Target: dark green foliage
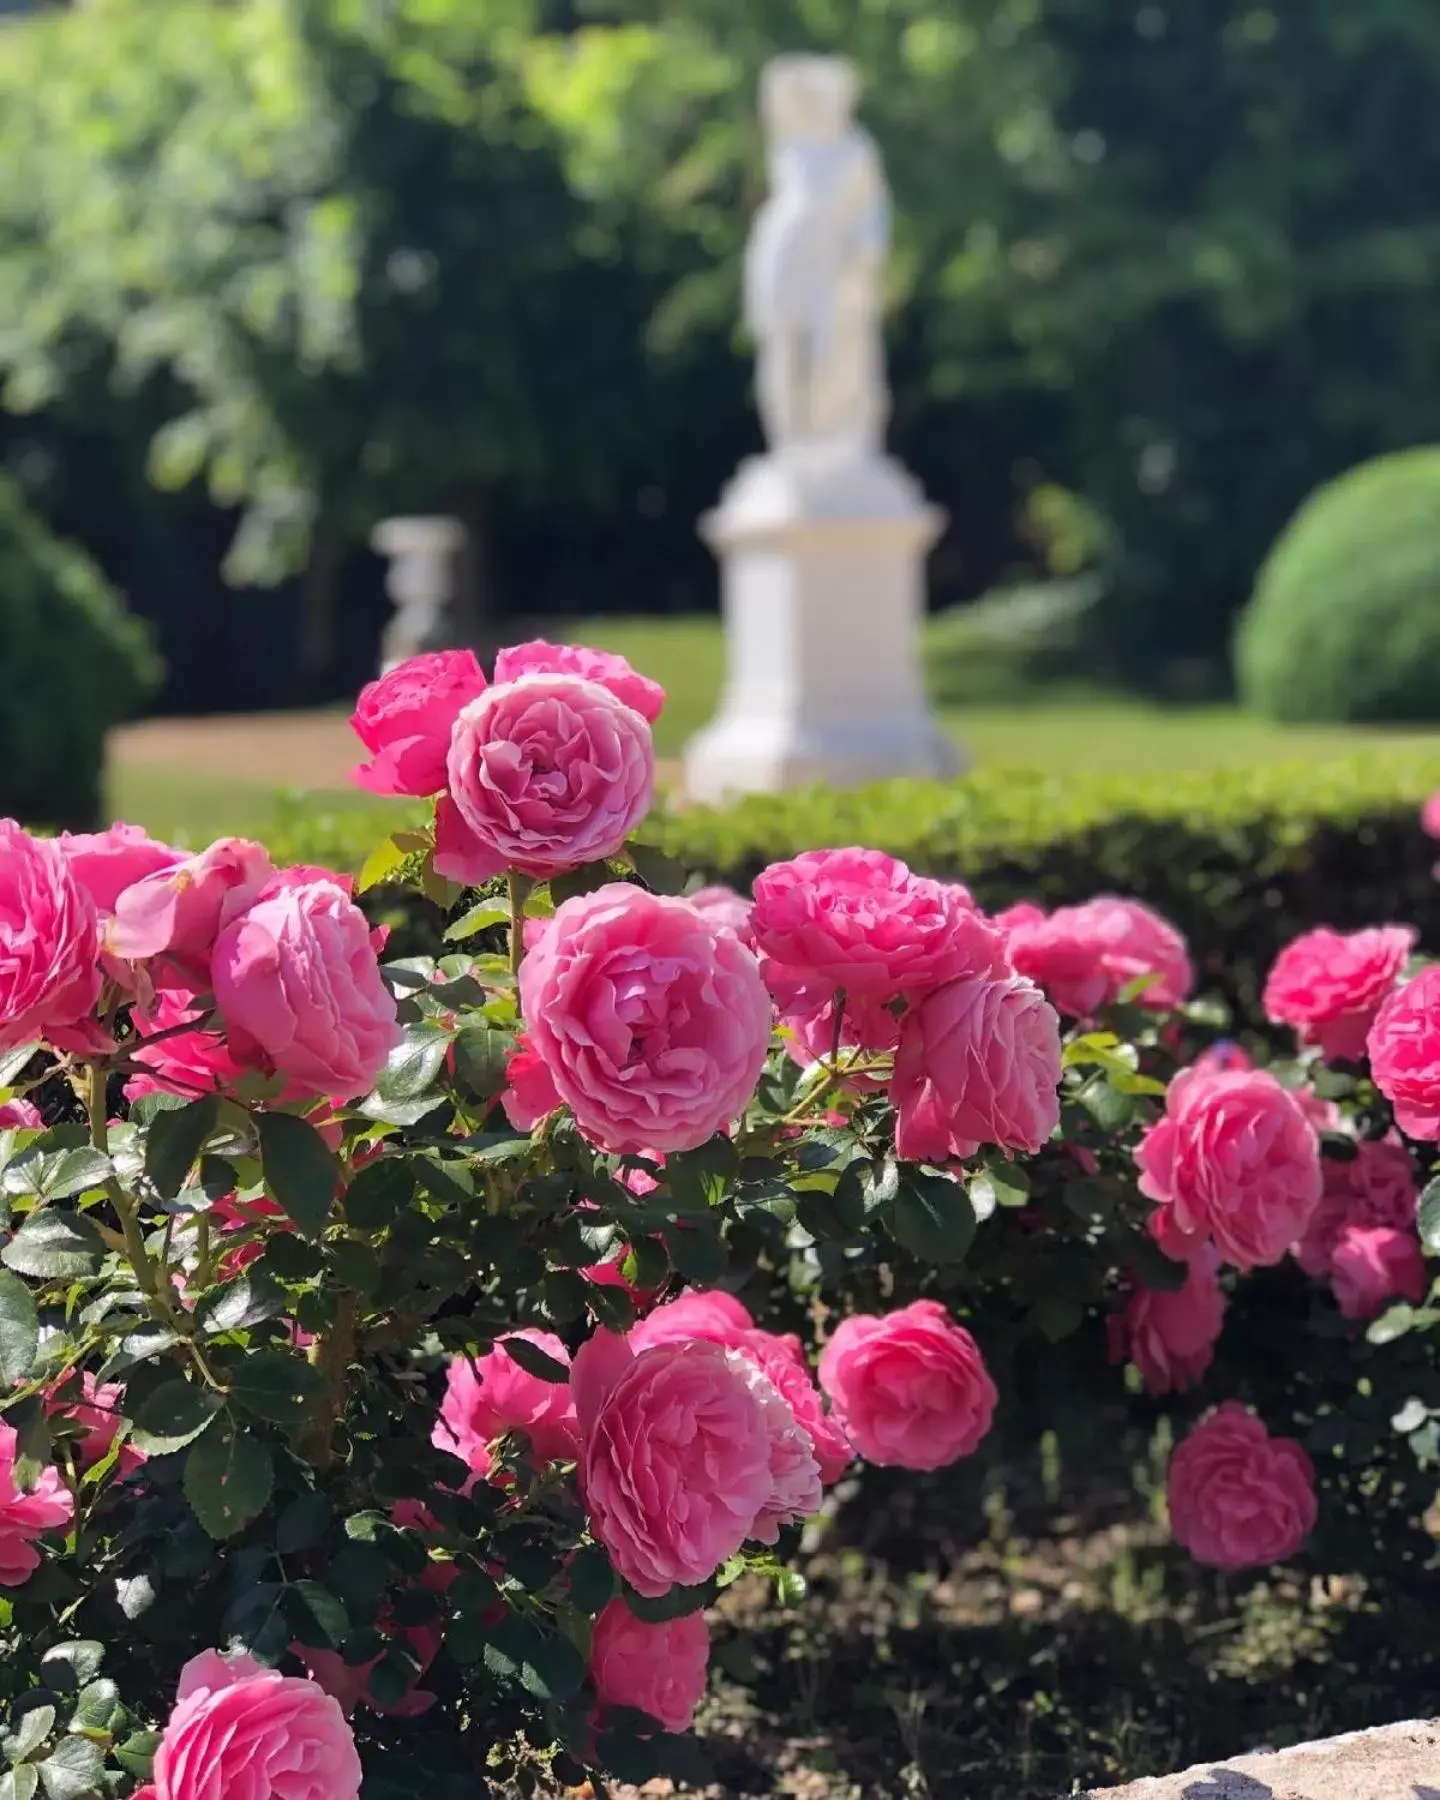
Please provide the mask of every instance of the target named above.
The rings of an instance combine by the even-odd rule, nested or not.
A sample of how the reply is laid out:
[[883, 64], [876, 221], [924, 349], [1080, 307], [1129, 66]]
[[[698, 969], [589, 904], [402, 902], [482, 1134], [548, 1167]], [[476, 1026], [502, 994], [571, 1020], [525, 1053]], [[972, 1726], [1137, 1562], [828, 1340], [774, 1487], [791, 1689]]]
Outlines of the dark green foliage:
[[1423, 448], [1372, 460], [1323, 488], [1306, 503], [1279, 541], [1262, 569], [1237, 639], [1237, 668], [1244, 698], [1257, 712], [1285, 721], [1431, 721], [1440, 717], [1440, 449]]
[[145, 629], [125, 612], [123, 602], [81, 550], [54, 537], [27, 508], [12, 485], [0, 478], [0, 642], [3, 646], [4, 680], [0, 696], [0, 813], [54, 826], [86, 828], [99, 822], [105, 732], [129, 716], [158, 680], [159, 670]]

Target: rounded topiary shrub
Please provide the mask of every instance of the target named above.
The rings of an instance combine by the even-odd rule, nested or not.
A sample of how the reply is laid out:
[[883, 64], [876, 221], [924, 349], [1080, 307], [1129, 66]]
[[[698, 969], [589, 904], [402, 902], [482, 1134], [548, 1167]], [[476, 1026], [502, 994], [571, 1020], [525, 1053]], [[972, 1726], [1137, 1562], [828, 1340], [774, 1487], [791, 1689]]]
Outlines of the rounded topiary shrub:
[[1426, 721], [1440, 719], [1440, 448], [1427, 447], [1376, 458], [1323, 487], [1307, 501], [1278, 541], [1263, 567], [1237, 636], [1237, 670], [1241, 694], [1250, 708], [1283, 721]]
[[146, 627], [127, 612], [122, 599], [80, 548], [53, 535], [26, 504], [14, 485], [0, 478], [0, 643], [3, 647], [4, 682], [0, 686], [0, 813], [51, 827], [85, 828], [99, 821], [105, 733], [129, 716], [158, 682], [160, 667]]

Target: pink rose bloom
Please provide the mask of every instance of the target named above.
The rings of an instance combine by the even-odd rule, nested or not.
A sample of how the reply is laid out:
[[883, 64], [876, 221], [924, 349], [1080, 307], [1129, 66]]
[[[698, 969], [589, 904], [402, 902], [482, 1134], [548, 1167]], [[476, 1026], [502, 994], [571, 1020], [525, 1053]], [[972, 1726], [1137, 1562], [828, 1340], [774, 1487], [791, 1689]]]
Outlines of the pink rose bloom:
[[1231, 1571], [1272, 1564], [1287, 1559], [1301, 1547], [1315, 1523], [1318, 1512], [1312, 1462], [1298, 1441], [1271, 1437], [1262, 1422], [1238, 1402], [1226, 1402], [1192, 1430], [1172, 1454], [1166, 1481], [1172, 1536], [1200, 1563]]
[[685, 897], [717, 929], [730, 929], [748, 948], [755, 949], [755, 942], [752, 921], [753, 903], [725, 885], [710, 885]]
[[674, 1586], [705, 1582], [749, 1537], [773, 1543], [781, 1523], [813, 1513], [821, 1499], [819, 1473], [810, 1445], [778, 1390], [745, 1356], [714, 1343], [660, 1344], [635, 1356], [625, 1341], [602, 1329], [586, 1343], [575, 1359], [573, 1381], [583, 1446], [579, 1472], [593, 1532], [622, 1576], [641, 1594], [658, 1598]]
[[1062, 1050], [1058, 1017], [1035, 984], [1021, 976], [977, 977], [952, 982], [927, 996], [903, 1017], [890, 1090], [897, 1116], [896, 1147], [902, 1157], [939, 1164], [972, 1156], [983, 1143], [1036, 1154], [1058, 1125]]
[[1016, 970], [1034, 980], [1063, 1014], [1079, 1018], [1089, 1017], [1144, 976], [1152, 978], [1141, 997], [1148, 1006], [1171, 1010], [1184, 1002], [1193, 987], [1194, 975], [1185, 940], [1168, 921], [1138, 901], [1104, 893], [1081, 905], [1060, 908], [1050, 915], [1025, 902], [998, 916], [996, 923], [1003, 929], [1009, 956]]
[[344, 1102], [369, 1092], [400, 1036], [395, 999], [381, 977], [368, 923], [339, 880], [315, 871], [295, 870], [274, 878], [241, 916], [225, 927], [215, 944], [212, 962], [213, 987], [234, 1056], [244, 1065], [273, 1068], [310, 1094]]
[[[46, 1411], [53, 1417], [72, 1420], [79, 1428], [76, 1449], [81, 1468], [88, 1469], [108, 1455], [124, 1421], [122, 1409], [125, 1388], [119, 1383], [98, 1383], [93, 1372], [85, 1371], [81, 1376], [78, 1392], [73, 1379], [46, 1397]], [[147, 1461], [145, 1452], [127, 1442], [121, 1446], [115, 1466], [117, 1474], [127, 1475]]]
[[840, 1322], [820, 1356], [819, 1381], [856, 1451], [871, 1463], [926, 1471], [941, 1468], [973, 1452], [990, 1428], [998, 1395], [975, 1339], [934, 1300], [921, 1300], [883, 1316], [853, 1315]]
[[61, 833], [58, 841], [75, 876], [90, 895], [101, 918], [113, 913], [119, 893], [145, 877], [172, 867], [186, 860], [186, 852], [151, 839], [142, 827], [116, 822], [103, 832], [90, 834]]
[[680, 1733], [690, 1728], [696, 1707], [705, 1693], [709, 1653], [709, 1631], [703, 1613], [697, 1612], [662, 1623], [651, 1624], [637, 1618], [620, 1598], [610, 1601], [595, 1622], [590, 1655], [590, 1674], [602, 1706], [632, 1707], [658, 1722], [667, 1732]]
[[511, 1126], [517, 1131], [530, 1131], [541, 1120], [564, 1104], [545, 1064], [534, 1048], [528, 1035], [521, 1031], [506, 1059], [507, 1086], [501, 1095], [502, 1107]]
[[539, 879], [616, 854], [648, 810], [653, 790], [654, 751], [647, 719], [600, 684], [570, 675], [532, 674], [491, 688], [461, 711], [448, 754], [448, 797], [437, 812], [436, 870], [466, 884], [476, 884], [512, 867]]
[[1008, 972], [1001, 932], [977, 909], [965, 888], [914, 875], [905, 864], [882, 852], [853, 847], [809, 852], [767, 867], [755, 881], [752, 929], [764, 961], [766, 980], [782, 1009], [815, 1009], [829, 1001], [838, 988], [855, 997], [882, 1001], [898, 994], [919, 994], [962, 976]]
[[1331, 1257], [1331, 1287], [1342, 1314], [1349, 1319], [1371, 1319], [1381, 1312], [1392, 1297], [1416, 1304], [1424, 1298], [1429, 1282], [1423, 1253], [1414, 1232], [1383, 1226], [1352, 1224], [1341, 1227]]
[[156, 1800], [359, 1800], [362, 1772], [353, 1737], [339, 1704], [311, 1680], [285, 1676], [242, 1655], [227, 1659], [210, 1650], [190, 1661], [182, 1671], [175, 1705], [156, 1751], [153, 1771]]
[[[1343, 1118], [1337, 1105], [1332, 1101], [1323, 1099], [1308, 1082], [1287, 1089], [1317, 1133], [1339, 1132], [1343, 1126]], [[1202, 1053], [1191, 1066], [1197, 1072], [1216, 1074], [1252, 1071], [1257, 1065], [1240, 1044], [1222, 1039]]]
[[544, 1461], [573, 1459], [578, 1454], [579, 1440], [574, 1398], [568, 1383], [547, 1381], [528, 1372], [504, 1350], [505, 1339], [523, 1339], [565, 1367], [570, 1365], [569, 1351], [554, 1334], [532, 1328], [506, 1334], [488, 1353], [474, 1360], [464, 1356], [453, 1357], [447, 1370], [446, 1391], [431, 1439], [437, 1447], [463, 1458], [476, 1474], [486, 1475], [491, 1465], [489, 1445], [513, 1429], [525, 1432], [537, 1458]]
[[1345, 1226], [1384, 1227], [1414, 1235], [1420, 1192], [1412, 1157], [1397, 1139], [1357, 1142], [1354, 1157], [1346, 1160], [1327, 1155], [1322, 1158], [1323, 1195], [1306, 1231], [1294, 1247], [1295, 1258], [1306, 1272], [1317, 1279], [1330, 1276], [1335, 1245]]
[[1192, 1259], [1185, 1285], [1176, 1291], [1153, 1290], [1136, 1281], [1124, 1310], [1106, 1321], [1112, 1363], [1132, 1362], [1139, 1371], [1147, 1391], [1154, 1396], [1189, 1388], [1201, 1379], [1213, 1360], [1214, 1346], [1221, 1333], [1226, 1303], [1218, 1281], [1218, 1258], [1208, 1246]]
[[630, 1330], [625, 1340], [635, 1355], [663, 1343], [712, 1342], [741, 1353], [772, 1381], [810, 1442], [824, 1486], [832, 1484], [853, 1461], [854, 1453], [840, 1422], [826, 1410], [797, 1337], [777, 1335], [757, 1328], [748, 1310], [732, 1296], [719, 1291], [689, 1292], [658, 1306]]
[[0, 818], [0, 1053], [78, 1026], [90, 1016], [100, 993], [100, 973], [96, 959], [97, 923], [94, 903], [56, 841], [33, 838], [12, 821]]
[[75, 1504], [58, 1471], [52, 1467], [44, 1468], [32, 1493], [21, 1492], [14, 1479], [14, 1467], [17, 1455], [17, 1431], [0, 1418], [0, 1591], [19, 1588], [36, 1572], [41, 1559], [35, 1543], [45, 1532], [70, 1525]]
[[362, 688], [350, 724], [372, 758], [351, 772], [354, 783], [376, 795], [422, 797], [442, 792], [446, 783], [446, 762], [453, 726], [462, 709], [486, 689], [486, 678], [472, 650], [455, 649], [417, 655], [405, 661]]
[[527, 674], [566, 674], [603, 686], [652, 725], [663, 709], [666, 696], [662, 685], [636, 671], [621, 654], [570, 644], [558, 645], [540, 639], [499, 651], [495, 664], [495, 683], [511, 682]]
[[0, 1128], [23, 1128], [38, 1129], [43, 1127], [43, 1118], [38, 1108], [31, 1102], [21, 1097], [0, 1103]]
[[209, 990], [211, 980], [210, 955], [222, 928], [256, 898], [275, 873], [264, 846], [244, 839], [224, 837], [197, 855], [144, 877], [117, 895], [113, 916], [105, 924], [102, 943], [109, 954], [124, 960], [160, 959], [150, 972], [155, 986], [182, 987], [200, 994]]
[[1264, 1070], [1217, 1075], [1191, 1069], [1178, 1074], [1167, 1091], [1165, 1116], [1148, 1130], [1133, 1154], [1141, 1172], [1139, 1189], [1166, 1210], [1151, 1225], [1167, 1254], [1182, 1255], [1209, 1237], [1224, 1261], [1243, 1271], [1277, 1262], [1307, 1228], [1320, 1199], [1322, 1183], [1318, 1137], [1293, 1095]]
[[1383, 1000], [1394, 988], [1419, 934], [1407, 926], [1385, 926], [1344, 934], [1321, 928], [1304, 934], [1282, 949], [1266, 979], [1263, 1002], [1268, 1019], [1295, 1028], [1303, 1045], [1317, 1045], [1328, 1060], [1358, 1061], [1364, 1056], [1367, 1033]]
[[1440, 790], [1429, 797], [1422, 808], [1421, 821], [1423, 831], [1432, 838], [1440, 838]]
[[136, 1005], [130, 1014], [140, 1040], [130, 1049], [131, 1060], [144, 1065], [145, 1072], [133, 1075], [125, 1085], [125, 1096], [132, 1101], [152, 1092], [172, 1092], [192, 1099], [207, 1092], [231, 1092], [244, 1073], [222, 1036], [212, 1029], [181, 1032], [151, 1046], [144, 1039], [169, 1031], [181, 1024], [205, 1017], [196, 1004], [198, 996], [177, 987], [160, 990], [149, 1005]]
[[1374, 1081], [1393, 1106], [1397, 1124], [1408, 1136], [1425, 1141], [1440, 1141], [1440, 963], [1427, 967], [1384, 999], [1369, 1032], [1367, 1047]]
[[770, 1044], [771, 1008], [754, 956], [728, 931], [716, 932], [686, 901], [654, 895], [618, 882], [563, 903], [520, 970], [520, 995], [528, 1036], [583, 1133], [603, 1148], [618, 1153], [693, 1149], [736, 1118], [752, 1098]]

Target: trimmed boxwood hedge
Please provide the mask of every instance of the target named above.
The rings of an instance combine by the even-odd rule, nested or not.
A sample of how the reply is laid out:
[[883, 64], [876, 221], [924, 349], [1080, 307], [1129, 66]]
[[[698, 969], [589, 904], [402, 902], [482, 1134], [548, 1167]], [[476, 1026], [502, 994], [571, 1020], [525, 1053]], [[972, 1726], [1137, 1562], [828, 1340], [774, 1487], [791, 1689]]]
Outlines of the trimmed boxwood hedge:
[[[745, 889], [764, 864], [811, 847], [858, 843], [890, 851], [925, 873], [961, 880], [990, 908], [1031, 897], [1052, 906], [1108, 890], [1135, 895], [1158, 908], [1183, 928], [1212, 984], [1223, 976], [1236, 1000], [1253, 1002], [1256, 981], [1282, 943], [1299, 930], [1322, 922], [1346, 929], [1391, 919], [1417, 922], [1429, 947], [1440, 948], [1440, 886], [1430, 874], [1438, 850], [1419, 830], [1418, 805], [1440, 782], [1440, 749], [1431, 754], [1370, 755], [1337, 762], [1161, 776], [1044, 775], [1033, 771], [985, 769], [953, 783], [891, 782], [849, 792], [815, 789], [777, 797], [754, 797], [724, 809], [696, 808], [652, 817], [643, 834], [694, 872]], [[355, 866], [373, 843], [375, 823], [358, 815], [297, 816], [268, 838], [277, 857]]]

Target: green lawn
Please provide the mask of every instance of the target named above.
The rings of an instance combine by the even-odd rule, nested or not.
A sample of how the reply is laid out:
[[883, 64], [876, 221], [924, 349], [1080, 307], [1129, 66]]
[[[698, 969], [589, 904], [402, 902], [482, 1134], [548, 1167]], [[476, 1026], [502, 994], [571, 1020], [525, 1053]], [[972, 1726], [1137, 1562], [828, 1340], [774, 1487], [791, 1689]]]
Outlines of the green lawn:
[[[1339, 758], [1358, 750], [1440, 750], [1440, 731], [1276, 726], [1227, 706], [1167, 707], [1079, 687], [1043, 688], [1005, 704], [940, 703], [941, 716], [972, 763], [1097, 772], [1192, 770]], [[655, 731], [661, 757], [676, 758], [688, 737], [713, 714], [723, 673], [720, 627], [714, 618], [674, 618], [610, 618], [581, 622], [568, 633], [575, 640], [618, 651], [666, 687], [668, 703]], [[112, 773], [108, 798], [112, 816], [138, 822], [160, 835], [195, 844], [224, 832], [266, 829], [292, 804], [238, 770], [233, 776], [169, 765], [117, 767]], [[374, 811], [378, 824], [395, 810], [353, 789], [325, 790], [324, 805], [335, 812]]]

